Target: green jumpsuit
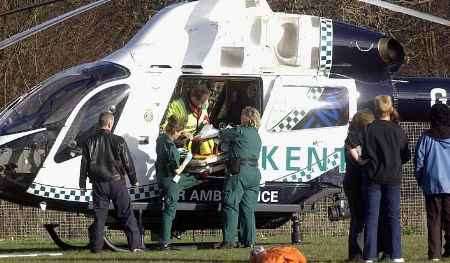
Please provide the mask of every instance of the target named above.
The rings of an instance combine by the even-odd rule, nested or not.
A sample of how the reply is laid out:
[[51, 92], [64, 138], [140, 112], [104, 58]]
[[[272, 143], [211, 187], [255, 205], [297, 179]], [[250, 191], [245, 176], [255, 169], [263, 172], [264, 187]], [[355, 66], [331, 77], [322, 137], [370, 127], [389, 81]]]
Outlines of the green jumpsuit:
[[234, 244], [237, 235], [238, 221], [240, 230], [239, 237], [244, 246], [250, 246], [255, 244], [256, 238], [255, 213], [258, 198], [259, 188], [261, 177], [257, 162], [261, 149], [261, 140], [256, 128], [241, 126], [239, 127], [225, 130], [221, 132], [221, 136], [224, 142], [229, 144], [229, 158], [238, 158], [241, 160], [240, 173], [232, 176], [228, 176], [224, 185], [223, 208], [224, 216], [223, 235], [224, 243]]
[[181, 177], [178, 183], [173, 182], [172, 180], [175, 175], [175, 171], [180, 165], [180, 155], [173, 141], [165, 134], [161, 134], [157, 139], [156, 150], [157, 155], [156, 166], [156, 174], [158, 185], [160, 189], [164, 207], [162, 212], [161, 241], [162, 244], [166, 244], [170, 243], [172, 223], [174, 218], [175, 218], [179, 194], [182, 190], [192, 187], [202, 182], [194, 176], [190, 176], [189, 174], [185, 173], [180, 174]]

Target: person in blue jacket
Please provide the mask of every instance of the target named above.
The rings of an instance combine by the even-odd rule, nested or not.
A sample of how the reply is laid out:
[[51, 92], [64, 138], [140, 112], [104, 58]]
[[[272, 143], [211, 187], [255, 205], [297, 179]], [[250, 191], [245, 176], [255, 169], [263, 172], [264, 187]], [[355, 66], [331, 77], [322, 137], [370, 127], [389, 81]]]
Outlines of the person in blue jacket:
[[442, 247], [442, 230], [444, 230], [446, 242], [444, 246], [444, 252], [443, 256], [450, 257], [450, 125], [449, 121], [450, 113], [448, 106], [444, 104], [438, 103], [431, 108], [430, 116], [431, 128], [423, 133], [416, 146], [415, 164], [416, 168], [416, 177], [418, 184], [424, 192], [427, 218], [428, 238], [428, 256], [430, 260], [439, 261], [441, 257]]

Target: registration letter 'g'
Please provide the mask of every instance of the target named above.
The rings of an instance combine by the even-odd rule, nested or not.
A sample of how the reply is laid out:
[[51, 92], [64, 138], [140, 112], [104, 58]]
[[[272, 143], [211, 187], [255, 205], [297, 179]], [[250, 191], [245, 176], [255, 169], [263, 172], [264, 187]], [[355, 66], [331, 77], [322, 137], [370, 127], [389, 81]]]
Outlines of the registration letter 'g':
[[431, 106], [432, 106], [438, 102], [442, 102], [443, 104], [447, 104], [447, 92], [445, 89], [441, 88], [433, 88], [430, 92], [431, 102]]

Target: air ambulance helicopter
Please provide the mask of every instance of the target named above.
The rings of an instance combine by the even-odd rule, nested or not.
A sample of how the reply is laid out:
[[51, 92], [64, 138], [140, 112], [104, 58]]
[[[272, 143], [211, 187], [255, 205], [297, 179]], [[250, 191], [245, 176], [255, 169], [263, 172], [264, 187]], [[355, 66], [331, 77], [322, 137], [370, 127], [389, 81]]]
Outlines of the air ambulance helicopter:
[[[238, 124], [240, 111], [246, 106], [256, 107], [262, 114], [260, 133], [263, 143], [259, 164], [262, 175], [256, 218], [258, 228], [276, 228], [293, 219], [293, 242], [298, 242], [298, 212], [308, 205], [323, 198], [341, 193], [342, 178], [345, 168], [343, 143], [351, 117], [360, 108], [367, 107], [374, 96], [381, 94], [392, 95], [403, 118], [410, 121], [423, 121], [427, 117], [423, 114], [435, 103], [447, 103], [447, 94], [450, 90], [450, 79], [392, 78], [403, 62], [405, 55], [401, 43], [383, 34], [321, 17], [273, 12], [265, 0], [200, 0], [170, 5], [152, 17], [124, 47], [97, 61], [76, 66], [56, 74], [4, 107], [0, 115], [0, 198], [24, 205], [90, 215], [91, 190], [78, 189], [79, 168], [81, 158], [80, 144], [95, 129], [99, 113], [108, 109], [114, 113], [116, 121], [113, 132], [124, 137], [133, 157], [140, 186], [128, 188], [134, 205], [139, 212], [139, 221], [144, 229], [157, 230], [159, 226], [160, 207], [158, 187], [155, 180], [155, 143], [169, 103], [200, 83], [207, 83], [211, 88], [209, 107], [211, 123], [216, 130]], [[204, 183], [181, 194], [174, 231], [221, 228], [221, 189], [225, 171], [224, 156], [219, 150], [195, 155], [188, 168], [191, 173], [207, 175]], [[110, 2], [102, 0], [87, 5], [30, 29], [0, 43], [2, 49], [69, 18]], [[449, 21], [381, 1], [363, 1], [449, 26]], [[336, 206], [329, 215], [336, 218], [345, 215], [344, 207]], [[58, 244], [67, 248], [51, 226], [47, 229]], [[112, 229], [117, 227], [112, 216], [108, 223]]]

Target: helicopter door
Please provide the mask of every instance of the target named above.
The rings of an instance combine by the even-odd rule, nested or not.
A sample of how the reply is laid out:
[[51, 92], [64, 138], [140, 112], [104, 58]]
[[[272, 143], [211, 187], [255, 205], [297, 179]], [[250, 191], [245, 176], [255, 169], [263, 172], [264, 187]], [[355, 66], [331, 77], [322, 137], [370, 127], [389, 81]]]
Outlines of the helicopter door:
[[338, 168], [342, 173], [345, 168], [345, 162], [343, 154], [343, 145], [346, 135], [350, 116], [356, 111], [356, 88], [353, 80], [336, 80], [291, 76], [283, 76], [276, 79], [267, 104], [265, 110], [260, 131], [263, 142], [261, 158], [262, 181], [300, 182], [304, 183], [313, 180], [328, 171]]
[[168, 104], [176, 85], [176, 83], [180, 75], [179, 71], [171, 69], [163, 69], [155, 68], [153, 72], [142, 73], [134, 78], [132, 85], [133, 89], [130, 100], [117, 127], [116, 133], [124, 137], [134, 161], [137, 177], [141, 185], [146, 185], [155, 180], [155, 169], [154, 165], [156, 160], [156, 139], [159, 134], [159, 125], [164, 115], [165, 110]]

